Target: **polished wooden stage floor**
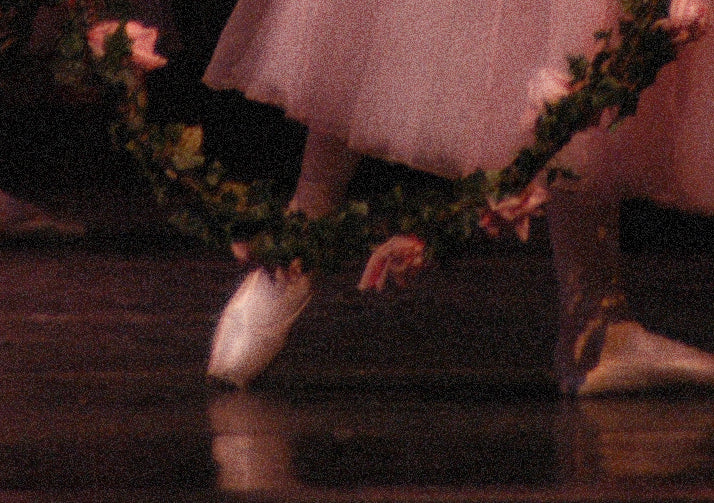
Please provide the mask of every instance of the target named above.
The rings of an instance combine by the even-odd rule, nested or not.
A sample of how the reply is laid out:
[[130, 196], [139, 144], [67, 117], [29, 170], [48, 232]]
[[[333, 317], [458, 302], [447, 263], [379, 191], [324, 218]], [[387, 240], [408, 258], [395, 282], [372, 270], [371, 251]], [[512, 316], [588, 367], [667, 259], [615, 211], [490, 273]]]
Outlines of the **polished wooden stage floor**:
[[[549, 368], [555, 325], [555, 286], [546, 254], [526, 252], [473, 258], [426, 272], [418, 287], [380, 295], [355, 292], [356, 271], [327, 279], [290, 336], [287, 347], [250, 392], [239, 392], [204, 379], [204, 367], [217, 314], [244, 272], [226, 257], [157, 250], [135, 254], [75, 244], [21, 246], [16, 243], [0, 248], [0, 468], [0, 502], [413, 501], [714, 501], [714, 395], [702, 390], [661, 390], [645, 395], [569, 401], [558, 396]], [[650, 325], [714, 351], [714, 257], [700, 254], [680, 258], [663, 254], [627, 256], [628, 288], [640, 300], [633, 304]]]

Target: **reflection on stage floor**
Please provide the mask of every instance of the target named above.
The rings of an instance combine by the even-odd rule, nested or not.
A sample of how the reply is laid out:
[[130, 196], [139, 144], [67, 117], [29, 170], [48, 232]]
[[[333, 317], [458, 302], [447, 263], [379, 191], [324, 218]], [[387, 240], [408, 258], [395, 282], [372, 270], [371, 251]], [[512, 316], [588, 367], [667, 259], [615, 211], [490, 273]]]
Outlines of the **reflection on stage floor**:
[[680, 496], [711, 497], [714, 480], [714, 401], [701, 398], [666, 400], [659, 398], [605, 398], [586, 400], [455, 402], [361, 402], [353, 396], [318, 403], [293, 404], [244, 393], [231, 393], [214, 398], [209, 405], [213, 456], [218, 465], [218, 486], [239, 494], [261, 495], [270, 499], [379, 499], [392, 495], [396, 500], [427, 493], [434, 500], [457, 498], [465, 500], [573, 500], [597, 497], [632, 500], [647, 500]]
[[[371, 501], [714, 501], [714, 397], [709, 390], [660, 390], [644, 395], [575, 400], [560, 397], [548, 367], [555, 323], [552, 311], [554, 287], [546, 256], [515, 256], [462, 263], [424, 278], [425, 288], [378, 296], [362, 296], [349, 287], [352, 276], [322, 287], [274, 363], [249, 391], [238, 391], [207, 380], [204, 371], [217, 314], [243, 274], [230, 260], [214, 257], [127, 255], [72, 248], [57, 250], [0, 250], [0, 410], [0, 503], [98, 502]], [[652, 325], [681, 329], [678, 335], [711, 350], [713, 341], [695, 334], [712, 334], [713, 260], [702, 256], [685, 262], [664, 257], [641, 257], [629, 263], [630, 288], [645, 288], [639, 279], [649, 275], [644, 307], [653, 312]], [[697, 297], [683, 308], [677, 299]]]

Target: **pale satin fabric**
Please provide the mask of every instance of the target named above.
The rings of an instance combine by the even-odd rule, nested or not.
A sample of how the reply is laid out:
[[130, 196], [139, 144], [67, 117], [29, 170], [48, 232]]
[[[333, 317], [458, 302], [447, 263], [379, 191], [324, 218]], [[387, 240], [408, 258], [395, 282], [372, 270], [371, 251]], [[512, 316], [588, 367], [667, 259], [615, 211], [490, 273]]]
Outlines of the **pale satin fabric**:
[[[353, 149], [451, 178], [461, 177], [479, 169], [497, 169], [506, 165], [530, 137], [521, 120], [529, 107], [528, 84], [544, 67], [565, 71], [567, 54], [593, 54], [595, 30], [612, 26], [619, 11], [618, 0], [333, 0], [239, 0], [225, 27], [203, 80], [215, 89], [239, 89], [250, 99], [274, 104], [313, 130], [341, 138]], [[641, 195], [704, 211], [714, 210], [714, 188], [710, 187], [712, 157], [708, 137], [711, 130], [712, 86], [702, 89], [714, 67], [713, 37], [686, 49], [681, 61], [671, 66], [644, 99], [641, 113], [613, 135], [596, 129], [577, 136], [559, 160], [585, 175], [584, 186], [608, 195]]]

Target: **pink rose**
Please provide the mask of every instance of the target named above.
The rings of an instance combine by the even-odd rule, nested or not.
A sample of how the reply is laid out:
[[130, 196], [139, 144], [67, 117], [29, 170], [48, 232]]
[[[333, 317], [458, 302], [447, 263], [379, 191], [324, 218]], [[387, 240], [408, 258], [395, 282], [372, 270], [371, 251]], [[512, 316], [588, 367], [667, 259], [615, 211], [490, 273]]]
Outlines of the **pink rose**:
[[522, 241], [526, 241], [529, 235], [530, 227], [530, 218], [542, 214], [541, 206], [550, 199], [548, 191], [539, 184], [532, 184], [518, 195], [506, 198], [497, 203], [489, 199], [489, 208], [480, 220], [479, 225], [486, 230], [489, 235], [496, 237], [506, 228], [513, 228]]
[[385, 287], [389, 278], [396, 284], [401, 287], [405, 285], [409, 277], [413, 275], [424, 266], [424, 253], [425, 243], [414, 235], [405, 236], [401, 235], [392, 237], [386, 242], [377, 247], [372, 254], [365, 268], [357, 288], [361, 290], [374, 289], [381, 292]]
[[673, 42], [683, 44], [698, 39], [707, 33], [711, 25], [711, 17], [709, 4], [708, 0], [672, 0], [669, 9], [669, 15], [668, 19], [662, 21], [659, 25], [672, 34]]
[[[164, 66], [168, 63], [165, 58], [155, 53], [155, 47], [159, 33], [157, 28], [147, 27], [136, 21], [128, 21], [125, 26], [126, 33], [131, 43], [131, 60], [146, 71], [150, 71]], [[87, 40], [93, 54], [98, 58], [104, 57], [106, 53], [105, 44], [106, 38], [114, 34], [121, 24], [116, 20], [108, 20], [97, 23], [90, 28], [87, 35]]]
[[529, 129], [535, 126], [537, 119], [544, 111], [545, 103], [554, 104], [571, 92], [571, 78], [567, 75], [551, 68], [544, 68], [539, 71], [537, 75], [528, 82], [528, 95], [529, 107], [521, 119], [521, 125]]
[[114, 20], [112, 21], [103, 21], [95, 24], [88, 30], [87, 37], [88, 44], [94, 56], [98, 58], [101, 58], [105, 56], [105, 39], [116, 31], [120, 25], [119, 21]]

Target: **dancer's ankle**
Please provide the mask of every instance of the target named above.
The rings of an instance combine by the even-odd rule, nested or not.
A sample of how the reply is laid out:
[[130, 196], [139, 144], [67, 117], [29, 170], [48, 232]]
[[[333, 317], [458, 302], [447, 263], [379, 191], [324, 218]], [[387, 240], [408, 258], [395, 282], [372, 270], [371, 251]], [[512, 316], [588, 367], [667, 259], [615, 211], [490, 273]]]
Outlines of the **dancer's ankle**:
[[288, 211], [304, 213], [308, 218], [315, 219], [322, 217], [336, 210], [343, 201], [347, 190], [347, 186], [353, 175], [362, 156], [351, 150], [343, 140], [311, 130], [308, 136], [303, 154], [300, 176], [292, 199], [288, 205]]
[[293, 196], [288, 204], [287, 209], [287, 213], [301, 213], [311, 220], [316, 220], [329, 214], [336, 210], [342, 201], [342, 194], [330, 194], [330, 187], [314, 186], [312, 184], [306, 187], [307, 183], [303, 181], [301, 185]]

